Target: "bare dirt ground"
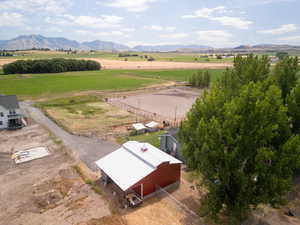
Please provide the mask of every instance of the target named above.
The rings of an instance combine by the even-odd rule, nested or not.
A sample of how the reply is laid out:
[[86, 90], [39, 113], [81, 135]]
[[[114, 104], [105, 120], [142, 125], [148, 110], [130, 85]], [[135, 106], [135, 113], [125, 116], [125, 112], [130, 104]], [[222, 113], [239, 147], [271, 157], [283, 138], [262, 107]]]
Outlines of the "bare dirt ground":
[[[100, 63], [104, 69], [220, 69], [230, 67], [233, 65], [230, 63], [200, 63], [178, 62], [168, 62], [154, 61], [150, 62], [146, 61], [125, 61], [111, 60], [96, 58], [85, 58], [87, 59], [96, 61]], [[0, 66], [4, 66], [2, 65], [13, 62], [17, 60], [18, 59], [0, 59]]]
[[130, 108], [134, 110], [142, 115], [151, 113], [156, 120], [179, 121], [183, 119], [194, 103], [196, 99], [201, 93], [199, 90], [195, 90], [190, 88], [182, 87], [176, 87], [163, 90], [154, 91], [147, 93], [142, 93], [134, 95], [127, 96], [126, 98], [112, 98], [109, 100], [111, 104], [116, 105], [125, 109], [130, 109]]
[[[30, 123], [29, 126], [17, 131], [0, 131], [0, 197], [1, 201], [0, 206], [0, 225], [51, 225], [58, 224], [62, 225], [77, 224], [96, 218], [110, 215], [110, 211], [103, 198], [92, 190], [80, 177], [71, 166], [74, 162], [69, 156], [66, 149], [62, 146], [58, 140], [49, 135], [47, 131], [39, 125]], [[44, 146], [49, 149], [51, 155], [44, 158], [17, 165], [11, 160], [11, 153], [33, 147]]]

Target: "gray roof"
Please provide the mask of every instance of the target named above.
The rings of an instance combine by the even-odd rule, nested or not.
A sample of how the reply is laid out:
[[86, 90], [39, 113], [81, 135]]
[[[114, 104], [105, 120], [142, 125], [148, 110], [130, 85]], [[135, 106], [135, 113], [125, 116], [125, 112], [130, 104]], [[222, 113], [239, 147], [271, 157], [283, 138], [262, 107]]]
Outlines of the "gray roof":
[[15, 95], [0, 95], [0, 105], [9, 110], [12, 109], [16, 109], [20, 108], [19, 105], [19, 101], [18, 103], [17, 96]]

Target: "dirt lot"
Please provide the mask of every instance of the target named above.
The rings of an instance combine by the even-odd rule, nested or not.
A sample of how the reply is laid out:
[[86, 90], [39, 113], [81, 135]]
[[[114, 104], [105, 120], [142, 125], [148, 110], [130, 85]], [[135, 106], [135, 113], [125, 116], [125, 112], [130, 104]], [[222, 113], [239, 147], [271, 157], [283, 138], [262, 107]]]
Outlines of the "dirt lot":
[[200, 92], [199, 90], [196, 91], [192, 89], [188, 88], [171, 88], [157, 91], [149, 93], [143, 93], [135, 95], [131, 95], [125, 98], [114, 98], [110, 99], [111, 103], [119, 106], [125, 108], [128, 106], [132, 108], [140, 109], [140, 114], [148, 112], [152, 113], [157, 115], [157, 118], [161, 117], [162, 119], [166, 119], [170, 121], [179, 121], [183, 119], [194, 103]]
[[[102, 197], [94, 192], [79, 176], [71, 166], [74, 163], [67, 153], [66, 149], [43, 128], [39, 125], [35, 124], [30, 124], [29, 126], [17, 131], [0, 131], [0, 197], [1, 201], [0, 206], [0, 225], [49, 225], [58, 224], [62, 225], [77, 224], [91, 220], [93, 218], [99, 218], [110, 215], [110, 211], [106, 203]], [[48, 148], [51, 154], [50, 156], [25, 163], [17, 165], [11, 160], [11, 153], [33, 147], [44, 146]]]
[[[146, 61], [137, 62], [131, 61], [125, 61], [111, 60], [96, 58], [86, 58], [90, 60], [96, 60], [94, 61], [100, 62], [104, 69], [220, 69], [232, 66], [232, 64], [230, 63], [198, 63], [178, 62], [166, 62], [154, 61], [150, 62]], [[16, 59], [0, 59], [0, 66], [11, 62], [16, 61]]]

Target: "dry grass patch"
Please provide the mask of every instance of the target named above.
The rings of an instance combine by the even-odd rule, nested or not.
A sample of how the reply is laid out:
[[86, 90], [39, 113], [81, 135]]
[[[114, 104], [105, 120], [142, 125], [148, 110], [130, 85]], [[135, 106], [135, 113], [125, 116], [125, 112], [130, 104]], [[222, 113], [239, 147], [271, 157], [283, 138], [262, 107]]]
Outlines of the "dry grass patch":
[[68, 131], [74, 134], [89, 135], [96, 135], [100, 137], [109, 135], [113, 136], [117, 134], [119, 135], [123, 135], [127, 133], [126, 125], [132, 124], [138, 120], [143, 120], [143, 118], [102, 101], [101, 97], [95, 96], [77, 96], [68, 98], [52, 100], [48, 102], [43, 102], [38, 105], [54, 120], [60, 125]]

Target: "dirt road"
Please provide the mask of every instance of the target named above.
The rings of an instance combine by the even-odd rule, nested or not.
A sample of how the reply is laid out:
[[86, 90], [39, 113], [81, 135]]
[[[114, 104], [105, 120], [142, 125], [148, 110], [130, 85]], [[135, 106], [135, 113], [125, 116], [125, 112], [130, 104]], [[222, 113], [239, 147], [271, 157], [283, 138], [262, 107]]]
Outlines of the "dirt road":
[[109, 153], [117, 149], [119, 145], [98, 139], [72, 135], [67, 132], [60, 127], [46, 116], [38, 109], [34, 107], [28, 102], [22, 102], [21, 106], [28, 114], [28, 115], [38, 123], [46, 127], [57, 137], [63, 142], [65, 146], [69, 147], [74, 153], [74, 157], [81, 160], [91, 169], [95, 171], [96, 169], [94, 162]]
[[[111, 60], [96, 58], [85, 58], [88, 60], [94, 60], [102, 64], [103, 69], [221, 69], [232, 66], [232, 63], [203, 63], [183, 62], [175, 62], [153, 61], [151, 62], [147, 61], [127, 61]], [[4, 66], [3, 65], [17, 60], [15, 59], [0, 59], [0, 66]]]

